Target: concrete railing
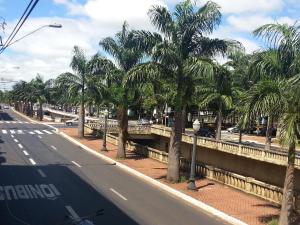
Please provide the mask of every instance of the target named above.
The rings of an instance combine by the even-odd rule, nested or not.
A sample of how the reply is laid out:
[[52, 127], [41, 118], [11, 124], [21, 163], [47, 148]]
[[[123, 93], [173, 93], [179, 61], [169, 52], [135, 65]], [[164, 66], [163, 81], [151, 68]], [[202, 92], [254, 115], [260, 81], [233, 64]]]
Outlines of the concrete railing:
[[[221, 141], [217, 141], [209, 138], [197, 137], [197, 146], [208, 148], [212, 150], [216, 150], [245, 157], [257, 160], [285, 166], [287, 163], [287, 153], [283, 151], [266, 150], [259, 148], [242, 145]], [[151, 133], [154, 134], [167, 137], [170, 137], [171, 133], [171, 128], [163, 128], [156, 125], [151, 125]], [[182, 141], [186, 143], [193, 144], [193, 136], [184, 134], [182, 136]], [[295, 162], [295, 167], [300, 170], [300, 156], [297, 154]]]
[[[282, 188], [259, 181], [251, 177], [247, 177], [234, 173], [230, 172], [211, 166], [196, 162], [196, 174], [200, 175], [207, 178], [240, 190], [247, 193], [251, 194], [275, 203], [280, 204], [282, 200]], [[134, 143], [127, 143], [127, 149], [135, 152], [146, 157], [148, 157], [167, 164], [168, 162], [168, 153], [152, 148], [138, 144]], [[181, 169], [185, 171], [190, 171], [190, 167], [191, 165], [190, 161], [181, 157], [180, 162]], [[118, 143], [117, 137], [112, 135], [107, 135], [107, 141], [113, 144], [117, 145]], [[300, 193], [296, 193], [295, 198], [295, 203], [298, 210], [300, 209]]]

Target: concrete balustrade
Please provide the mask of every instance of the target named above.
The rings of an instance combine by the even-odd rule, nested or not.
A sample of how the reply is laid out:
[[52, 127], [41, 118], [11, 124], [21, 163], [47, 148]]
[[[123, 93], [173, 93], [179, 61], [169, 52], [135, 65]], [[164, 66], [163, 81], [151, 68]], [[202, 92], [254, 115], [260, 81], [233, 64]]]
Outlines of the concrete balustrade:
[[[273, 150], [266, 151], [263, 149], [231, 143], [221, 141], [219, 142], [215, 140], [201, 137], [197, 137], [197, 146], [208, 148], [212, 150], [216, 150], [249, 158], [257, 160], [271, 163], [279, 165], [286, 165], [287, 161], [287, 152], [271, 151]], [[151, 125], [151, 133], [153, 134], [160, 135], [166, 137], [170, 137], [171, 133], [171, 129], [154, 125]], [[182, 142], [193, 144], [193, 137], [189, 135], [183, 134], [182, 137]], [[295, 162], [295, 168], [300, 169], [300, 159], [298, 155]]]
[[[277, 204], [280, 204], [282, 200], [282, 188], [259, 181], [251, 177], [244, 176], [201, 163], [202, 162], [196, 162], [196, 174], [240, 190], [267, 200]], [[127, 149], [136, 152], [141, 155], [154, 159], [163, 163], [168, 163], [168, 153], [163, 151], [162, 151], [135, 143], [131, 142], [132, 143], [127, 143]], [[224, 147], [232, 151], [237, 151], [240, 153], [244, 151], [244, 154], [256, 154], [257, 156], [262, 155], [262, 151], [256, 151], [256, 148], [247, 147], [244, 149], [238, 146], [240, 148], [236, 148], [236, 145], [232, 145], [235, 147], [228, 146]], [[190, 161], [182, 157], [181, 156], [180, 163], [181, 169], [184, 171], [190, 171], [190, 167], [191, 165]], [[107, 141], [113, 144], [117, 145], [118, 141], [116, 136], [109, 134], [107, 136]], [[296, 208], [300, 210], [300, 193], [296, 191], [295, 196], [295, 200]], [[198, 139], [199, 142], [197, 144], [201, 143], [202, 144], [207, 143], [215, 147], [216, 143], [203, 139]]]

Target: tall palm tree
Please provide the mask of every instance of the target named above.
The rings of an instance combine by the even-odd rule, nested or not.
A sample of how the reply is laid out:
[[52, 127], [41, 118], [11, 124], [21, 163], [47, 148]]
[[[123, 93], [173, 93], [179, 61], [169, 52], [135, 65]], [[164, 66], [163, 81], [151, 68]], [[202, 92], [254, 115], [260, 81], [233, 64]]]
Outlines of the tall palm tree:
[[214, 72], [212, 77], [207, 79], [203, 83], [203, 85], [199, 86], [199, 88], [200, 108], [207, 107], [212, 104], [216, 105], [217, 111], [217, 121], [216, 138], [217, 142], [221, 140], [221, 130], [223, 115], [224, 110], [228, 110], [233, 107], [232, 94], [231, 75], [230, 71], [226, 69], [226, 67], [216, 64], [214, 67]]
[[283, 112], [280, 118], [281, 128], [279, 137], [281, 145], [288, 148], [288, 159], [283, 191], [283, 196], [280, 215], [279, 221], [279, 225], [287, 225], [292, 224], [293, 219], [294, 207], [294, 186], [295, 180], [294, 173], [295, 169], [296, 145], [300, 140], [300, 73], [288, 80], [285, 84], [282, 89], [285, 101], [281, 107]]
[[57, 86], [67, 88], [67, 92], [69, 99], [72, 99], [72, 101], [78, 101], [80, 105], [79, 114], [79, 118], [78, 135], [81, 139], [84, 135], [85, 111], [85, 103], [88, 98], [86, 95], [96, 86], [94, 75], [96, 73], [93, 65], [97, 63], [97, 60], [103, 60], [99, 57], [97, 58], [93, 57], [89, 62], [84, 54], [83, 50], [76, 46], [75, 45], [73, 52], [73, 56], [70, 65], [74, 72], [74, 74], [68, 72], [60, 75], [56, 80]]
[[113, 85], [112, 89], [118, 89], [118, 94], [112, 99], [114, 104], [117, 106], [117, 114], [119, 126], [118, 146], [117, 157], [120, 158], [125, 158], [126, 156], [125, 146], [128, 138], [128, 117], [127, 113], [129, 101], [128, 97], [131, 91], [129, 87], [123, 84], [125, 78], [130, 70], [132, 69], [142, 61], [144, 57], [144, 46], [140, 45], [138, 40], [134, 38], [134, 32], [128, 29], [128, 25], [125, 21], [123, 25], [121, 31], [116, 34], [114, 38], [110, 37], [105, 38], [99, 42], [100, 47], [109, 54], [113, 57], [116, 63], [115, 68], [112, 68], [110, 75], [107, 80], [109, 86]]
[[42, 121], [43, 119], [43, 103], [45, 103], [47, 94], [46, 91], [46, 87], [44, 82], [42, 76], [38, 74], [35, 79], [34, 79], [31, 81], [33, 89], [32, 90], [33, 94], [35, 95], [39, 105], [39, 111], [38, 116], [39, 114], [39, 120]]
[[[299, 114], [300, 110], [299, 93], [299, 80], [300, 66], [299, 60], [300, 58], [300, 26], [296, 23], [292, 26], [285, 24], [267, 24], [254, 31], [254, 34], [261, 37], [269, 43], [269, 48], [268, 50], [258, 54], [257, 60], [255, 64], [255, 71], [259, 74], [270, 79], [270, 83], [274, 83], [273, 79], [284, 79], [281, 83], [281, 88], [274, 87], [269, 89], [270, 93], [269, 96], [272, 96], [264, 105], [269, 107], [263, 110], [268, 114], [272, 109], [276, 110], [280, 110], [283, 112], [279, 112], [279, 121], [281, 128], [280, 135], [281, 143], [288, 145], [288, 162], [283, 192], [283, 197], [279, 223], [281, 225], [286, 225], [291, 224], [292, 219], [293, 203], [294, 173], [295, 149], [295, 144], [298, 139], [299, 141]], [[281, 99], [281, 102], [276, 101], [276, 98]]]
[[137, 68], [131, 71], [127, 81], [130, 83], [153, 81], [159, 78], [164, 79], [169, 83], [174, 85], [176, 91], [174, 105], [175, 122], [171, 134], [168, 161], [168, 172], [167, 179], [171, 182], [179, 182], [180, 148], [182, 136], [182, 112], [186, 103], [185, 101], [189, 91], [194, 89], [196, 83], [201, 81], [202, 76], [212, 74], [212, 66], [208, 58], [220, 53], [225, 54], [229, 47], [237, 43], [216, 39], [211, 39], [204, 36], [212, 33], [214, 29], [218, 26], [221, 20], [221, 15], [219, 6], [212, 2], [208, 2], [202, 7], [197, 9], [191, 1], [187, 0], [175, 6], [175, 10], [172, 14], [166, 7], [160, 6], [153, 6], [149, 11], [150, 20], [163, 36], [159, 38], [157, 34], [144, 31], [137, 32], [138, 39], [143, 40], [142, 44], [150, 45], [155, 43], [155, 47], [150, 52], [153, 61], [141, 65]]

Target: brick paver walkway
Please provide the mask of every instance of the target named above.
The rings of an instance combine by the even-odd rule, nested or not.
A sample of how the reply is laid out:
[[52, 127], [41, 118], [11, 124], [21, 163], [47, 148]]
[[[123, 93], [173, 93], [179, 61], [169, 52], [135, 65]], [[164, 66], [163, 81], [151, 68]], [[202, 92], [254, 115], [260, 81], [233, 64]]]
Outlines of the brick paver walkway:
[[[213, 207], [247, 223], [251, 225], [260, 225], [265, 224], [273, 218], [278, 216], [279, 210], [278, 206], [274, 205], [269, 202], [221, 184], [207, 179], [201, 179], [196, 181], [196, 185], [200, 189], [196, 192], [186, 190], [187, 183], [186, 182], [175, 184], [170, 184], [166, 182], [167, 165], [152, 159], [142, 157], [138, 156], [131, 152], [127, 154], [127, 159], [120, 161], [124, 164], [155, 179], [199, 200]], [[65, 128], [60, 130], [79, 141], [83, 144], [99, 152], [101, 140], [95, 138], [87, 135], [86, 138], [82, 139], [77, 138], [77, 128]], [[109, 143], [107, 143], [108, 152], [101, 153], [116, 160], [116, 146]]]

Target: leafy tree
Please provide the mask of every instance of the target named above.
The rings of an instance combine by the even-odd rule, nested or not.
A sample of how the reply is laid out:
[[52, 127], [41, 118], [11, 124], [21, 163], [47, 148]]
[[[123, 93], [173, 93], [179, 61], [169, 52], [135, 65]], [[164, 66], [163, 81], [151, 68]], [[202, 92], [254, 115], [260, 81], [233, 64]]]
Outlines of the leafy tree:
[[116, 63], [115, 68], [110, 74], [108, 81], [112, 87], [111, 90], [114, 90], [115, 95], [113, 99], [113, 103], [117, 106], [117, 115], [119, 123], [119, 130], [118, 145], [117, 158], [125, 158], [126, 156], [125, 145], [128, 138], [128, 117], [127, 113], [129, 101], [129, 96], [132, 91], [128, 86], [124, 85], [124, 78], [127, 77], [128, 72], [141, 62], [143, 59], [145, 46], [140, 45], [138, 40], [134, 38], [134, 32], [128, 28], [126, 21], [123, 25], [122, 30], [116, 34], [114, 38], [110, 37], [105, 38], [99, 42], [100, 47], [114, 58], [114, 60]]
[[175, 123], [172, 129], [168, 160], [168, 172], [167, 179], [172, 182], [179, 182], [179, 167], [180, 149], [182, 134], [182, 112], [186, 106], [191, 95], [195, 89], [196, 84], [200, 82], [204, 75], [212, 74], [212, 68], [209, 58], [217, 54], [224, 54], [229, 48], [227, 47], [236, 45], [235, 42], [216, 39], [211, 39], [204, 36], [212, 33], [214, 29], [218, 26], [221, 20], [221, 15], [218, 5], [212, 2], [207, 2], [203, 7], [196, 9], [194, 4], [187, 0], [175, 6], [175, 10], [172, 14], [166, 7], [160, 6], [154, 6], [149, 10], [149, 14], [152, 24], [163, 34], [160, 38], [158, 34], [145, 31], [140, 31], [136, 33], [136, 38], [144, 41], [140, 44], [148, 47], [155, 43], [155, 47], [147, 52], [151, 54], [152, 62], [144, 63], [130, 71], [130, 75], [127, 79], [127, 83], [143, 83], [156, 80], [160, 78], [165, 80], [166, 82], [175, 86], [174, 110], [175, 112]]
[[60, 75], [56, 80], [57, 87], [61, 89], [66, 87], [67, 93], [67, 97], [74, 102], [79, 102], [80, 106], [79, 113], [79, 117], [78, 136], [83, 138], [84, 134], [85, 112], [85, 104], [91, 93], [97, 91], [100, 93], [104, 90], [104, 85], [99, 85], [99, 82], [95, 82], [95, 76], [94, 78], [95, 73], [99, 72], [99, 70], [95, 70], [96, 64], [103, 59], [99, 57], [93, 57], [89, 62], [83, 52], [84, 51], [75, 45], [73, 52], [73, 56], [70, 65], [75, 73], [73, 74], [68, 72]]

